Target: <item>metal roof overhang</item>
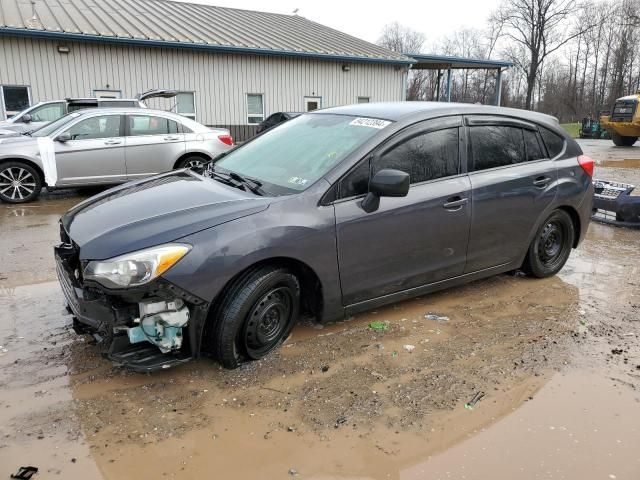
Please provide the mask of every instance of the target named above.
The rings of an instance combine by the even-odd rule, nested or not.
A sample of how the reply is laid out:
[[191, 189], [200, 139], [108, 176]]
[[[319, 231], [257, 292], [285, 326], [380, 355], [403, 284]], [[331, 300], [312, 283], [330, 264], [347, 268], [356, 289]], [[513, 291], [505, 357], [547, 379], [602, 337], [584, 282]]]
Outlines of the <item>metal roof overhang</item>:
[[404, 54], [414, 59], [415, 63], [411, 65], [411, 69], [438, 69], [442, 70], [451, 69], [499, 69], [512, 67], [514, 63], [500, 60], [486, 60], [451, 56], [412, 54]]
[[376, 57], [369, 57], [332, 54], [326, 54], [318, 52], [309, 52], [289, 50], [281, 50], [261, 48], [241, 47], [236, 46], [201, 43], [193, 43], [174, 41], [155, 40], [135, 38], [116, 37], [41, 30], [6, 27], [0, 27], [0, 35], [28, 37], [35, 38], [101, 42], [106, 43], [154, 47], [177, 48], [200, 50], [205, 50], [224, 53], [235, 53], [259, 55], [282, 57], [299, 57], [333, 61], [356, 62], [388, 64], [399, 65], [409, 67], [414, 61], [410, 56], [407, 60]]

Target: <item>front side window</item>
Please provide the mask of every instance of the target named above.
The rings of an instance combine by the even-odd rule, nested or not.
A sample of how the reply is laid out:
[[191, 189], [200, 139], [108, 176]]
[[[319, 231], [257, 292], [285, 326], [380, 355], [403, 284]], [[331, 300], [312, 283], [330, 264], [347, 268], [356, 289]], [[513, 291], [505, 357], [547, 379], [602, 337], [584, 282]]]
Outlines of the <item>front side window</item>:
[[305, 190], [351, 153], [392, 122], [384, 120], [329, 114], [305, 114], [290, 120], [232, 151], [216, 164], [216, 169], [231, 171], [262, 182], [266, 190], [275, 194], [287, 194]]
[[248, 124], [257, 124], [261, 123], [264, 119], [264, 109], [263, 94], [247, 94], [247, 110]]
[[67, 130], [71, 135], [71, 140], [82, 140], [108, 138], [120, 136], [120, 115], [106, 115], [88, 118], [77, 123]]
[[64, 116], [64, 105], [61, 103], [56, 103], [50, 104], [43, 105], [34, 109], [29, 113], [31, 116], [32, 122], [51, 122], [56, 120]]
[[473, 166], [473, 170], [477, 171], [521, 163], [526, 160], [523, 134], [522, 129], [518, 127], [497, 125], [495, 126], [471, 126], [469, 128]]
[[458, 128], [450, 128], [417, 135], [399, 144], [373, 161], [372, 175], [383, 169], [396, 169], [409, 173], [411, 185], [412, 184], [459, 174], [459, 155]]
[[131, 115], [128, 117], [129, 121], [129, 135], [132, 136], [155, 135], [164, 135], [178, 133], [178, 127], [176, 122], [163, 117], [143, 115]]

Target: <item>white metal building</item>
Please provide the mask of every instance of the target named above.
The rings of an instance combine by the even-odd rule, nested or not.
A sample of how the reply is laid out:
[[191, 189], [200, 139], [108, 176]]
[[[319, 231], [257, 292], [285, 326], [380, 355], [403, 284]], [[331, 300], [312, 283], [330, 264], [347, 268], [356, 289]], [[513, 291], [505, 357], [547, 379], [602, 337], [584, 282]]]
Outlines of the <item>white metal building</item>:
[[175, 89], [181, 92], [175, 100], [151, 100], [151, 107], [171, 109], [207, 125], [228, 127], [239, 141], [252, 135], [256, 124], [270, 114], [279, 111], [300, 111], [359, 102], [404, 100], [407, 70], [415, 60], [295, 15], [285, 15], [158, 0], [0, 0], [0, 115], [4, 118], [38, 101], [75, 97], [95, 97], [130, 98], [153, 87]]

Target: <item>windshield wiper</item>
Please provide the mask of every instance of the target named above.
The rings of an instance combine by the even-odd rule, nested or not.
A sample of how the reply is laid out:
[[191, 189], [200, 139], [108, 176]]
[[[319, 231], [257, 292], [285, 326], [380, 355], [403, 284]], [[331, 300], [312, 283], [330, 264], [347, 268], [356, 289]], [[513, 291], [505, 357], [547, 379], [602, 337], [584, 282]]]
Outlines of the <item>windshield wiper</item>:
[[31, 136], [32, 136], [32, 132], [30, 131], [24, 131], [20, 133], [22, 134], [20, 135]]
[[230, 171], [228, 174], [230, 178], [240, 182], [247, 188], [252, 192], [263, 197], [264, 193], [262, 189], [262, 183], [256, 180], [245, 177], [235, 172]]

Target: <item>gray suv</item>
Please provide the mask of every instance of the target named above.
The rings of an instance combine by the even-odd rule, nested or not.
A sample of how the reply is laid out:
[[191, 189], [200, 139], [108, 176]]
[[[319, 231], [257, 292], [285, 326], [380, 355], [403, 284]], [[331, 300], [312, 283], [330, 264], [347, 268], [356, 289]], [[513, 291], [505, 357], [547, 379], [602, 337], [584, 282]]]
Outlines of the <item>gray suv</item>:
[[300, 115], [238, 147], [210, 165], [207, 178], [188, 171], [172, 172], [106, 191], [74, 207], [61, 218], [61, 243], [55, 250], [59, 278], [78, 332], [90, 332], [105, 345], [110, 359], [141, 371], [168, 367], [208, 353], [230, 369], [244, 361], [259, 359], [279, 345], [288, 335], [301, 311], [323, 322], [488, 276], [519, 269], [538, 279], [558, 273], [586, 233], [593, 205], [593, 163], [552, 117], [525, 111], [472, 105], [408, 102], [346, 106]]
[[22, 203], [36, 199], [44, 185], [49, 189], [81, 186], [118, 184], [178, 168], [199, 168], [204, 164], [233, 146], [233, 140], [227, 129], [211, 129], [185, 117], [169, 112], [135, 108], [102, 109], [82, 110], [69, 114], [28, 135], [0, 139], [0, 200], [10, 203]]

